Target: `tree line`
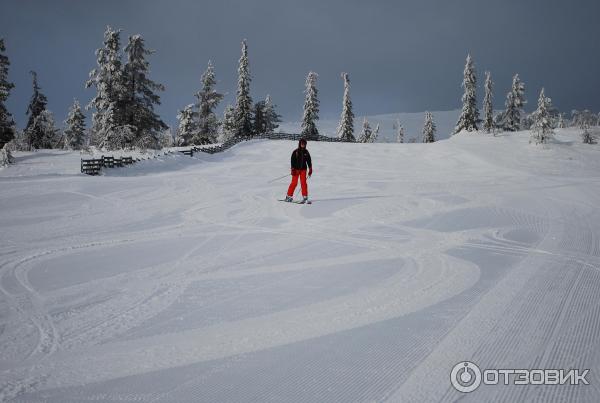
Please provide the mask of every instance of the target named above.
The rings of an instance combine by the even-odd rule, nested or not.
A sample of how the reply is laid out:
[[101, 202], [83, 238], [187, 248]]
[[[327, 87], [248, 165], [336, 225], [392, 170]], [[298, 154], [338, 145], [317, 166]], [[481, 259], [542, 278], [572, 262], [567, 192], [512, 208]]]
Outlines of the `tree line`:
[[[148, 49], [142, 36], [138, 34], [129, 36], [127, 45], [121, 49], [121, 31], [107, 26], [102, 46], [96, 52], [96, 67], [90, 73], [84, 87], [96, 89], [96, 93], [84, 110], [92, 110], [91, 129], [86, 129], [86, 117], [79, 103], [76, 99], [68, 112], [63, 131], [57, 128], [52, 114], [47, 108], [48, 101], [38, 81], [38, 74], [31, 70], [33, 93], [27, 108], [27, 125], [22, 131], [18, 130], [5, 104], [14, 85], [8, 78], [9, 60], [5, 53], [4, 39], [0, 38], [0, 148], [12, 141], [14, 149], [28, 150], [43, 148], [79, 149], [89, 144], [104, 149], [151, 148], [155, 149], [175, 145], [181, 146], [209, 144], [235, 137], [246, 137], [273, 132], [282, 120], [269, 96], [257, 102], [253, 102], [250, 92], [251, 79], [246, 39], [242, 41], [241, 54], [238, 64], [238, 79], [235, 105], [227, 105], [221, 119], [216, 114], [216, 109], [225, 96], [216, 90], [217, 79], [211, 60], [200, 79], [201, 87], [193, 96], [197, 99], [181, 109], [177, 115], [179, 123], [174, 135], [153, 108], [161, 103], [159, 94], [165, 87], [149, 78], [150, 65], [148, 59], [155, 51]], [[463, 131], [493, 133], [531, 129], [530, 143], [546, 143], [552, 136], [554, 129], [575, 126], [582, 130], [582, 138], [585, 143], [595, 142], [589, 128], [600, 123], [600, 116], [588, 111], [572, 111], [570, 121], [554, 107], [542, 87], [536, 110], [530, 114], [524, 113], [525, 87], [518, 74], [513, 75], [511, 90], [507, 93], [503, 111], [493, 114], [493, 83], [490, 71], [485, 72], [483, 111], [482, 118], [477, 103], [477, 77], [472, 57], [468, 54], [463, 74], [462, 109], [453, 134]], [[342, 111], [336, 135], [345, 141], [376, 142], [380, 126], [373, 129], [365, 117], [360, 135], [354, 136], [354, 115], [350, 92], [349, 73], [342, 73], [343, 86]], [[310, 70], [306, 78], [301, 134], [309, 140], [318, 137], [319, 105], [317, 83], [318, 74]], [[426, 112], [422, 133], [422, 142], [435, 142], [436, 127], [431, 112]], [[404, 128], [398, 120], [394, 125], [398, 142], [405, 142]]]

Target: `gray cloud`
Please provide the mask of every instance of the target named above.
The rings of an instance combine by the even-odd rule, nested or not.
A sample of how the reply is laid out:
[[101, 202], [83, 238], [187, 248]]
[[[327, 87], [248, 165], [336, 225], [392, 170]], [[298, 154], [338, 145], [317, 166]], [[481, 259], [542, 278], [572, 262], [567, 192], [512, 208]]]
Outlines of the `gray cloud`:
[[233, 103], [236, 87], [236, 71], [241, 39], [248, 38], [253, 98], [258, 99], [269, 93], [286, 120], [298, 120], [302, 112], [304, 78], [309, 70], [318, 72], [322, 117], [337, 117], [341, 111], [342, 83], [340, 71], [349, 72], [352, 85], [352, 95], [356, 115], [460, 108], [462, 70], [467, 52], [474, 56], [480, 84], [485, 70], [491, 70], [495, 83], [495, 106], [501, 108], [513, 74], [517, 71], [525, 82], [530, 109], [534, 107], [540, 88], [544, 86], [558, 108], [567, 112], [574, 108], [600, 109], [599, 83], [600, 53], [598, 19], [600, 5], [597, 1], [435, 0], [385, 1], [232, 1], [134, 1], [4, 0], [0, 21], [11, 63], [10, 78], [16, 85], [7, 104], [20, 126], [24, 125], [26, 105], [31, 94], [30, 69], [38, 70], [40, 82], [58, 121], [63, 120], [74, 97], [87, 104], [94, 90], [82, 88], [88, 74], [95, 65], [94, 51], [101, 45], [105, 25], [123, 28], [123, 42], [131, 34], [142, 33], [148, 46], [158, 51], [150, 59], [153, 79], [166, 85], [158, 111], [168, 124], [176, 124], [176, 111], [191, 102], [209, 58], [214, 61], [220, 91], [228, 93], [224, 103]]

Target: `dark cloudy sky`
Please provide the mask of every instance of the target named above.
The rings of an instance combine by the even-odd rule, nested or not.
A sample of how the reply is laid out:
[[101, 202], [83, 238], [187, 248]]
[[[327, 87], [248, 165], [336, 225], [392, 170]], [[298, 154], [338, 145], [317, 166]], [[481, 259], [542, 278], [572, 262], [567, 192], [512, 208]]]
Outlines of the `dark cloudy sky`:
[[101, 46], [106, 25], [122, 29], [123, 47], [129, 35], [139, 33], [156, 53], [150, 57], [152, 78], [166, 86], [158, 112], [168, 124], [175, 125], [177, 110], [194, 100], [193, 93], [198, 90], [200, 77], [210, 58], [214, 63], [220, 90], [228, 94], [220, 108], [234, 101], [241, 40], [247, 37], [252, 78], [251, 92], [255, 100], [270, 94], [286, 120], [298, 120], [302, 113], [304, 80], [309, 70], [319, 73], [318, 85], [322, 119], [340, 116], [343, 84], [339, 73], [348, 72], [352, 83], [351, 93], [357, 115], [456, 109], [460, 107], [462, 72], [468, 51], [474, 58], [481, 90], [484, 70], [491, 70], [495, 84], [495, 108], [501, 108], [513, 74], [518, 72], [526, 85], [527, 109], [533, 109], [541, 86], [561, 111], [568, 112], [574, 108], [600, 111], [600, 0], [405, 0], [401, 1], [251, 0], [198, 1], [194, 0], [97, 0], [3, 0], [0, 4], [0, 36], [4, 37], [11, 64], [9, 76], [16, 86], [7, 104], [19, 126], [23, 127], [27, 103], [31, 95], [30, 70], [35, 70], [57, 121], [62, 122], [74, 97], [86, 104], [93, 95], [93, 89], [85, 89], [84, 84], [89, 72], [96, 64], [94, 51]]

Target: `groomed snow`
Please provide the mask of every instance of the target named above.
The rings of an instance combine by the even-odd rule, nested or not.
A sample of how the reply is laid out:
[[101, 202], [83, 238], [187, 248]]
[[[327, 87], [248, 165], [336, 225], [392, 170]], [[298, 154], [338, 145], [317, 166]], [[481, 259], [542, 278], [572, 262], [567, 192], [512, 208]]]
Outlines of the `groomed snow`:
[[[281, 203], [290, 178], [274, 179], [287, 173], [294, 142], [259, 140], [242, 143], [221, 154], [165, 155], [92, 177], [79, 174], [80, 153], [57, 151], [15, 154], [18, 164], [0, 170], [0, 400], [15, 402], [211, 402], [492, 401], [600, 401], [600, 146], [581, 144], [577, 130], [558, 130], [556, 142], [545, 146], [529, 145], [529, 132], [492, 135], [463, 133], [433, 144], [370, 144], [308, 143], [315, 169], [309, 184], [312, 206]], [[463, 360], [475, 361], [482, 368], [590, 368], [589, 386], [482, 386], [471, 394], [459, 394], [450, 384], [451, 367]]]

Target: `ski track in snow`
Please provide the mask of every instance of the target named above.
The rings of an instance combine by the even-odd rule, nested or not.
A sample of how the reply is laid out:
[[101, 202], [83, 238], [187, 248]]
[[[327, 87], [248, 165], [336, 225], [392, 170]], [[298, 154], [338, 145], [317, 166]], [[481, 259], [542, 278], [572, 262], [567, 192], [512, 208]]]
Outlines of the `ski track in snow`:
[[[525, 132], [500, 137], [460, 135], [432, 145], [309, 143], [316, 172], [309, 182], [313, 205], [292, 205], [276, 201], [287, 189], [287, 179], [268, 182], [281, 171], [285, 172], [294, 141], [256, 141], [240, 144], [220, 155], [168, 155], [94, 177], [77, 176], [79, 154], [59, 152], [17, 154], [23, 165], [0, 170], [0, 224], [3, 228], [0, 252], [0, 401], [23, 402], [141, 401], [215, 402], [220, 401], [547, 401], [598, 401], [600, 397], [600, 212], [600, 148], [568, 143], [577, 132], [563, 130], [557, 143], [542, 147], [528, 146]], [[452, 366], [467, 359], [485, 368], [590, 368], [590, 386], [482, 386], [472, 394], [457, 393], [448, 382]]]

